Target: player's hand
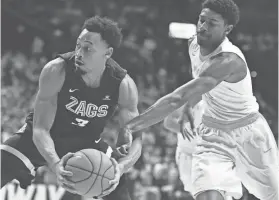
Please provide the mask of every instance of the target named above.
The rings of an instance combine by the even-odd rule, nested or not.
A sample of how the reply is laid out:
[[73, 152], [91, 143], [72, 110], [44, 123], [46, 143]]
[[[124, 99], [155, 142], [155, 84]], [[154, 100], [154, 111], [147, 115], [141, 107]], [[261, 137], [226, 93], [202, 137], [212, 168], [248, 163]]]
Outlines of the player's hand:
[[109, 181], [110, 187], [104, 191], [103, 192], [102, 194], [97, 197], [100, 198], [101, 198], [108, 195], [115, 190], [119, 183], [121, 177], [123, 173], [124, 168], [123, 165], [119, 164], [114, 158], [111, 158], [111, 160], [115, 170], [115, 175], [114, 179]]
[[126, 156], [127, 156], [128, 152], [128, 146], [124, 145], [123, 146], [115, 148], [113, 148], [113, 151], [111, 155], [113, 158], [117, 159], [117, 160]]
[[184, 139], [186, 139], [187, 138], [190, 142], [192, 138], [193, 140], [195, 135], [196, 137], [196, 132], [194, 123], [193, 110], [191, 106], [187, 106], [187, 103], [184, 108], [183, 112], [179, 121], [180, 127], [180, 131]]
[[75, 184], [69, 180], [68, 181], [68, 177], [74, 176], [73, 175], [73, 173], [65, 170], [65, 166], [69, 158], [70, 159], [73, 155], [74, 157], [74, 153], [69, 153], [67, 154], [61, 158], [61, 160], [54, 165], [52, 170], [53, 170], [56, 175], [57, 179], [57, 181], [58, 185], [59, 185], [71, 193], [76, 193], [76, 191], [74, 188]]
[[184, 139], [186, 139], [187, 138], [190, 142], [192, 138], [193, 140], [195, 135], [196, 137], [196, 131], [194, 125], [194, 124], [187, 120], [184, 120], [183, 118], [179, 120], [180, 127], [180, 131]]
[[117, 142], [116, 145], [117, 148], [116, 151], [119, 155], [121, 157], [123, 157], [127, 155], [128, 153], [128, 151], [132, 143], [133, 137], [132, 138], [132, 133], [129, 129], [123, 128], [119, 131]]

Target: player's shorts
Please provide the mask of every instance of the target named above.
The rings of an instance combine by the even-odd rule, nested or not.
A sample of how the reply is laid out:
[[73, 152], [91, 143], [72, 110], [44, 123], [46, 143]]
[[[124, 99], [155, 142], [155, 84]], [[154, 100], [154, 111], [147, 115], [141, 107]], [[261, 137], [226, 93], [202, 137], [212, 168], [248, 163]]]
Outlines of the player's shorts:
[[[47, 164], [44, 158], [40, 154], [32, 140], [32, 122], [27, 122], [19, 131], [5, 141], [0, 145], [2, 157], [1, 158], [2, 167], [1, 171], [2, 179], [3, 181], [3, 176], [7, 181], [11, 180], [16, 179], [20, 182], [20, 184], [24, 189], [29, 183], [30, 185], [33, 178], [34, 178], [36, 169], [39, 167]], [[55, 148], [57, 153], [60, 158], [67, 154], [69, 152], [76, 152], [80, 150], [89, 148], [96, 149], [105, 153], [110, 153], [111, 155], [112, 150], [106, 142], [100, 141], [96, 143], [93, 141], [75, 137], [76, 138], [72, 138], [69, 137], [65, 138], [53, 138], [55, 144]]]
[[192, 153], [194, 152], [196, 144], [196, 139], [194, 139], [190, 141], [188, 139], [184, 139], [181, 133], [178, 133], [177, 135], [177, 139], [176, 158], [176, 163], [178, 168], [179, 174], [180, 179], [184, 186], [184, 190], [190, 192], [192, 195], [192, 190], [193, 190], [191, 182], [191, 178], [192, 160]]
[[[21, 188], [25, 189], [31, 184], [33, 179], [34, 179], [34, 174], [32, 175], [30, 171], [22, 161], [12, 154], [6, 151], [1, 151], [1, 167], [2, 173], [4, 172], [5, 174], [1, 174], [1, 178], [6, 177], [10, 180], [16, 179], [19, 181], [20, 185]], [[117, 199], [126, 200], [131, 200], [131, 195], [129, 190], [128, 189], [127, 175], [123, 174], [117, 187], [114, 191], [107, 196], [103, 197], [104, 200], [113, 200]]]
[[193, 154], [192, 167], [192, 174], [193, 192], [195, 196], [204, 191], [209, 190], [215, 190], [219, 191], [226, 196], [232, 196], [238, 200], [242, 195], [242, 188], [241, 181], [250, 193], [263, 200], [278, 200], [278, 149], [274, 137], [270, 128], [263, 116], [259, 113], [254, 113], [242, 119], [232, 122], [227, 122], [221, 121], [205, 116], [203, 117], [203, 121], [198, 130], [201, 137], [197, 142], [197, 146]]
[[176, 150], [176, 162], [178, 169], [180, 179], [184, 186], [184, 190], [189, 192], [192, 194], [193, 189], [192, 187], [191, 180], [192, 160], [192, 154], [190, 153], [186, 153], [180, 150], [182, 149], [178, 148]]
[[[192, 153], [186, 153], [182, 151], [180, 150], [182, 149], [177, 148], [176, 153], [176, 161], [179, 173], [179, 175], [180, 179], [184, 186], [184, 190], [189, 192], [192, 196], [194, 196], [193, 191], [193, 184], [191, 183], [192, 177], [192, 160], [193, 158]], [[231, 200], [233, 199], [229, 196], [225, 196], [225, 200]]]

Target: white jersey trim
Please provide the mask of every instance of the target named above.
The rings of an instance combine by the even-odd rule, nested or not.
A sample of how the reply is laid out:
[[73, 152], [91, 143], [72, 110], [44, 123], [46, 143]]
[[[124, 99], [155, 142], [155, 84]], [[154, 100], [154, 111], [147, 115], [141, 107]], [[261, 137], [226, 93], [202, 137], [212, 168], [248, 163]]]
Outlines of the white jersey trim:
[[30, 171], [31, 173], [31, 175], [35, 176], [35, 168], [33, 164], [31, 162], [26, 156], [16, 149], [10, 146], [6, 145], [2, 145], [4, 144], [0, 145], [0, 149], [3, 150], [4, 150], [12, 154], [21, 160]]

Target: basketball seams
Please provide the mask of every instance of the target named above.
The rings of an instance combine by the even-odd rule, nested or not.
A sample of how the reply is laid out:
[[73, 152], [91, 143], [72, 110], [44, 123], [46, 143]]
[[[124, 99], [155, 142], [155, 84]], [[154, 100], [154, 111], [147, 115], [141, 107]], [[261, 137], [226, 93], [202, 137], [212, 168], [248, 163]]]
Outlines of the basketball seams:
[[78, 169], [88, 172], [93, 174], [97, 174], [92, 171], [90, 171], [86, 169], [76, 166], [68, 164], [65, 165], [68, 166]]
[[[101, 193], [103, 193], [104, 189], [103, 188], [103, 184], [102, 179], [103, 181], [103, 175], [104, 175], [106, 171], [105, 171], [101, 177]], [[101, 159], [103, 155], [101, 153]], [[100, 195], [99, 193], [98, 197]]]
[[113, 163], [112, 165], [108, 167], [109, 168], [105, 170], [102, 176], [101, 174], [102, 179], [103, 178], [105, 178], [109, 180], [113, 180], [105, 176], [106, 172], [112, 167], [113, 167]]
[[[98, 196], [102, 194], [104, 190], [103, 187], [103, 181], [102, 183], [104, 172], [103, 175], [100, 177], [102, 177], [101, 180], [101, 194], [98, 195]], [[101, 158], [102, 160], [102, 156], [103, 156], [101, 153]]]
[[[82, 180], [74, 181], [71, 182], [80, 184], [81, 182], [90, 180], [89, 185], [92, 180], [92, 184], [87, 191], [83, 194], [81, 195], [85, 196], [89, 194], [94, 186], [95, 186], [96, 182], [98, 182], [98, 188], [99, 186], [101, 190], [101, 194], [105, 191], [104, 188], [104, 183], [108, 187], [107, 189], [111, 188], [110, 187], [107, 183], [107, 181], [112, 180], [114, 179], [112, 177], [111, 179], [112, 172], [115, 173], [109, 169], [111, 169], [113, 167], [113, 163], [110, 163], [110, 166], [107, 167], [107, 169], [102, 168], [103, 164], [104, 166], [103, 160], [104, 162], [105, 157], [103, 157], [104, 152], [99, 151], [100, 158], [99, 167], [99, 168], [97, 172], [94, 172], [94, 167], [96, 170], [96, 162], [94, 165], [94, 160], [96, 159], [91, 160], [90, 157], [91, 156], [86, 154], [88, 153], [85, 151], [80, 150], [79, 152], [84, 155], [84, 158], [88, 160], [92, 167], [92, 171], [87, 170], [89, 169], [85, 169], [81, 168], [84, 166], [79, 166], [71, 165], [75, 163], [67, 164], [68, 167], [78, 170], [84, 171], [85, 174], [86, 172], [90, 175]], [[106, 174], [107, 174], [109, 170], [111, 175], [109, 175], [110, 177], [107, 177]], [[93, 180], [92, 177], [93, 179], [92, 175], [96, 176], [94, 178]], [[102, 169], [102, 176], [100, 173]], [[99, 156], [95, 155], [98, 157], [99, 157]]]
[[89, 171], [85, 169], [71, 165], [67, 164], [67, 166], [78, 169], [82, 170], [91, 174], [86, 178], [82, 180], [76, 181], [74, 181], [70, 180], [74, 183], [78, 183], [89, 179], [90, 177], [91, 179], [92, 174], [96, 175], [97, 176], [101, 176], [97, 174], [97, 173]]
[[[109, 169], [106, 169], [103, 175], [98, 174], [92, 171], [87, 170], [79, 167], [67, 164], [66, 163], [67, 166], [82, 170], [86, 172], [90, 173], [90, 176], [93, 174], [97, 176], [99, 176], [103, 178], [105, 178], [109, 180], [114, 180], [109, 178], [105, 176], [104, 176], [107, 171], [112, 167], [114, 166], [112, 165], [107, 168]], [[83, 180], [86, 180], [90, 178], [90, 177], [87, 178]], [[80, 182], [79, 180], [78, 182], [74, 182], [76, 183]]]
[[[104, 190], [103, 187], [103, 179], [105, 178], [106, 179], [111, 180], [113, 179], [108, 179], [110, 178], [104, 176], [106, 173], [113, 165], [109, 166], [104, 172], [103, 175], [99, 175], [97, 176], [101, 176], [101, 186], [102, 192], [100, 193], [102, 194]], [[101, 154], [101, 159], [103, 155], [104, 154]], [[96, 196], [99, 196], [101, 194], [98, 195]]]
[[[82, 195], [85, 195], [91, 190], [94, 185], [96, 181], [98, 176], [96, 176], [95, 179], [92, 184], [88, 191], [84, 194]], [[101, 168], [102, 162], [102, 155], [100, 151], [99, 152], [101, 156], [100, 165], [99, 164], [98, 175], [99, 173]], [[87, 155], [82, 151], [79, 152], [81, 152], [85, 155], [90, 162], [93, 167], [94, 167], [94, 165]], [[91, 176], [93, 174], [92, 172]]]
[[102, 179], [101, 177], [101, 182], [102, 194], [104, 190], [103, 187], [103, 180], [104, 178], [109, 180], [113, 180], [112, 179], [108, 179], [110, 178], [104, 176], [106, 173], [113, 165], [112, 165], [106, 169], [103, 174], [102, 176], [101, 174]]

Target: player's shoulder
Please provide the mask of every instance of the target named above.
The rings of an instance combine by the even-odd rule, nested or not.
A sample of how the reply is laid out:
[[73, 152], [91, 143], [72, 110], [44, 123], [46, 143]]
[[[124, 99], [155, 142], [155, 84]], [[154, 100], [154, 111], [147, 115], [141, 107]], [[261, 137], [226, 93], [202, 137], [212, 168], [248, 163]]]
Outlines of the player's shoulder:
[[65, 60], [61, 59], [63, 58], [57, 57], [59, 58], [56, 58], [50, 61], [43, 67], [42, 74], [46, 74], [59, 75], [63, 75], [65, 71]]
[[39, 87], [45, 91], [47, 90], [54, 91], [60, 91], [65, 80], [65, 62], [63, 59], [59, 58], [55, 58], [47, 63], [42, 70], [39, 81]]
[[134, 81], [129, 75], [130, 74], [126, 74], [124, 78], [122, 80], [120, 84], [120, 90], [126, 91], [129, 92], [129, 91], [132, 92], [137, 92], [137, 87]]

